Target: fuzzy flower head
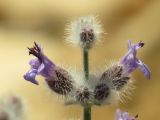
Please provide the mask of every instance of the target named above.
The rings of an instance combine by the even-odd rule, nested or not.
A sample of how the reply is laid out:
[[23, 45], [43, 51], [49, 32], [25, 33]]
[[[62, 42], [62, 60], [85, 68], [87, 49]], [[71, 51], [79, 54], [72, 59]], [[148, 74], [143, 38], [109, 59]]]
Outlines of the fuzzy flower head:
[[83, 48], [87, 49], [91, 48], [94, 43], [98, 40], [99, 40], [100, 36], [102, 33], [102, 29], [100, 25], [97, 21], [95, 17], [93, 16], [84, 16], [86, 17], [81, 17], [71, 23], [72, 24], [68, 27], [67, 31], [69, 35], [69, 37], [67, 39], [69, 42], [80, 45]]
[[129, 113], [127, 112], [123, 112], [119, 109], [118, 108], [116, 112], [116, 116], [115, 120], [137, 120], [135, 119], [139, 116], [137, 115], [134, 117], [129, 116]]
[[10, 96], [4, 96], [4, 97], [0, 99], [0, 120], [22, 120], [22, 119], [24, 120], [24, 103], [21, 98], [17, 97], [19, 96], [12, 95], [8, 95]]
[[130, 39], [128, 42], [128, 51], [126, 55], [121, 59], [120, 64], [121, 64], [123, 65], [125, 70], [125, 74], [129, 75], [131, 73], [137, 68], [141, 68], [140, 69], [146, 77], [148, 79], [150, 79], [150, 71], [148, 67], [140, 60], [136, 57], [137, 51], [138, 49], [143, 47], [144, 45], [144, 43], [142, 42], [137, 43], [139, 44], [132, 45]]

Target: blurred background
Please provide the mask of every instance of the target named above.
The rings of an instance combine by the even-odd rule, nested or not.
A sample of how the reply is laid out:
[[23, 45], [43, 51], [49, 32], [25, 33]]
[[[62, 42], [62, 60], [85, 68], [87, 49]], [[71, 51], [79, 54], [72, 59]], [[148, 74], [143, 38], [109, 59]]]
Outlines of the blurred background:
[[78, 106], [64, 106], [63, 101], [53, 93], [48, 92], [43, 83], [43, 79], [39, 77], [40, 86], [37, 86], [25, 81], [23, 76], [29, 68], [28, 62], [32, 57], [28, 55], [27, 47], [33, 45], [33, 41], [36, 41], [42, 45], [46, 55], [50, 58], [57, 64], [67, 64], [67, 66], [75, 67], [80, 70], [82, 65], [81, 49], [66, 44], [64, 40], [64, 30], [67, 23], [72, 20], [80, 16], [91, 15], [96, 15], [101, 22], [106, 33], [103, 37], [103, 41], [97, 45], [91, 50], [90, 57], [90, 69], [94, 71], [104, 66], [112, 60], [117, 60], [123, 56], [127, 49], [127, 40], [130, 39], [135, 43], [141, 40], [147, 44], [138, 52], [138, 57], [144, 61], [151, 69], [151, 80], [147, 80], [138, 69], [133, 75], [136, 80], [135, 84], [136, 88], [128, 100], [124, 103], [120, 103], [117, 105], [112, 105], [100, 107], [93, 107], [92, 112], [92, 116], [93, 120], [114, 120], [115, 109], [118, 107], [125, 111], [129, 111], [133, 116], [138, 114], [140, 120], [156, 120], [160, 119], [159, 113], [160, 109], [159, 105], [160, 97], [159, 91], [160, 91], [159, 69], [160, 53], [159, 55], [160, 47], [160, 0], [83, 0], [76, 1], [74, 0], [16, 0], [0, 0], [0, 68], [1, 83], [0, 86], [0, 96], [9, 93], [15, 93], [23, 97], [27, 101], [26, 105], [28, 109], [27, 116], [27, 120], [82, 120], [82, 107]]

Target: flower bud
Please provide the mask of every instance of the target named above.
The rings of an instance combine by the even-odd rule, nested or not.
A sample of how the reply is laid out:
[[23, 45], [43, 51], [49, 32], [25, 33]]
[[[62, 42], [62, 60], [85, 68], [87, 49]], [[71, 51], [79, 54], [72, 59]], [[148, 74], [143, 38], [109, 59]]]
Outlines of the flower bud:
[[72, 24], [68, 27], [67, 31], [69, 35], [68, 36], [67, 41], [71, 42], [72, 43], [80, 45], [82, 48], [87, 49], [87, 50], [91, 48], [95, 42], [99, 40], [100, 36], [102, 33], [102, 29], [100, 25], [97, 21], [95, 17], [93, 16], [84, 16], [86, 17], [81, 17], [71, 23]]
[[55, 73], [54, 77], [53, 77], [46, 79], [46, 83], [48, 84], [48, 87], [54, 91], [59, 94], [65, 95], [72, 91], [73, 87], [73, 82], [72, 78], [68, 72], [61, 68], [57, 67], [56, 66]]
[[122, 66], [118, 64], [115, 64], [113, 65], [106, 70], [102, 75], [100, 79], [102, 81], [107, 82], [111, 84], [111, 88], [116, 90], [120, 90], [129, 82], [127, 81], [131, 78], [129, 76], [125, 76], [123, 73], [124, 73], [124, 69], [123, 66]]
[[101, 101], [107, 98], [109, 94], [109, 88], [106, 84], [102, 83], [100, 84], [95, 87], [94, 94], [94, 98], [99, 101]]
[[93, 97], [93, 93], [89, 90], [89, 88], [85, 86], [81, 86], [76, 92], [76, 100], [82, 104], [85, 104], [90, 103]]

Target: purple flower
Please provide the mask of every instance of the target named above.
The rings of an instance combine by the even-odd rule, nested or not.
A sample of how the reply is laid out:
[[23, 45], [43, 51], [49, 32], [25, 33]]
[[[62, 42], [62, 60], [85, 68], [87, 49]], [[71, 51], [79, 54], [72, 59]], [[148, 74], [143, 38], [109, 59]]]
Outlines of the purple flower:
[[35, 46], [32, 48], [28, 48], [29, 50], [29, 55], [31, 54], [37, 57], [36, 59], [32, 59], [29, 63], [31, 67], [31, 69], [24, 75], [24, 79], [31, 82], [35, 84], [38, 84], [37, 80], [35, 79], [36, 75], [41, 75], [46, 78], [51, 78], [53, 75], [54, 70], [56, 66], [55, 67], [55, 63], [54, 65], [51, 60], [50, 60], [43, 54], [42, 49], [38, 44], [34, 42]]
[[137, 115], [134, 117], [130, 117], [128, 112], [123, 112], [119, 109], [117, 109], [116, 112], [116, 119], [114, 120], [137, 120], [135, 119], [139, 116]]
[[38, 83], [36, 79], [35, 79], [37, 75], [40, 75], [44, 77], [47, 84], [50, 89], [59, 94], [65, 95], [72, 91], [73, 89], [73, 80], [71, 75], [65, 70], [57, 66], [43, 54], [42, 49], [37, 43], [33, 43], [35, 44], [33, 48], [28, 48], [29, 50], [29, 54], [31, 54], [37, 57], [37, 58], [30, 61], [29, 63], [31, 67], [29, 71], [24, 75], [24, 79], [38, 85]]
[[139, 44], [132, 45], [130, 39], [128, 42], [128, 51], [126, 55], [121, 59], [120, 63], [124, 66], [126, 76], [127, 75], [128, 75], [132, 72], [137, 68], [141, 68], [139, 69], [143, 72], [147, 79], [150, 79], [150, 71], [148, 67], [140, 60], [136, 57], [137, 51], [138, 49], [144, 46], [144, 43], [142, 42], [137, 43]]

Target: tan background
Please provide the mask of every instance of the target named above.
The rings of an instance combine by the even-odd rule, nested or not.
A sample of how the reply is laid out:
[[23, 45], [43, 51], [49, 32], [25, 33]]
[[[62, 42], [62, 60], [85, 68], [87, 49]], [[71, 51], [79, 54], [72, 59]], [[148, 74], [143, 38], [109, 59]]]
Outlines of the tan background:
[[116, 107], [120, 107], [124, 110], [130, 111], [132, 115], [139, 114], [139, 120], [160, 120], [159, 110], [160, 112], [160, 93], [159, 95], [160, 87], [159, 73], [160, 61], [160, 15], [160, 0], [78, 0], [80, 1], [71, 0], [0, 0], [0, 79], [0, 95], [6, 94], [12, 92], [21, 95], [27, 101], [28, 113], [27, 111], [28, 120], [68, 120], [71, 118], [78, 120], [82, 119], [82, 108], [78, 106], [70, 106], [66, 107], [63, 105], [63, 101], [54, 94], [49, 93], [44, 87], [42, 78], [38, 77], [41, 85], [37, 86], [25, 81], [22, 76], [29, 68], [28, 61], [34, 57], [28, 56], [26, 46], [32, 46], [33, 41], [38, 41], [43, 47], [47, 55], [57, 64], [64, 64], [81, 69], [81, 49], [67, 45], [64, 41], [64, 30], [66, 23], [72, 19], [80, 16], [89, 15], [97, 15], [103, 25], [105, 32], [108, 33], [104, 38], [103, 42], [98, 45], [91, 51], [90, 58], [91, 59], [90, 64], [91, 70], [95, 70], [99, 68], [112, 60], [119, 59], [127, 51], [126, 44], [127, 40], [132, 39], [135, 43], [142, 39], [146, 44], [143, 49], [139, 50], [138, 56], [151, 68], [151, 81], [146, 80], [142, 73], [137, 70], [133, 75], [136, 80], [136, 89], [133, 93], [130, 100], [123, 104], [100, 107], [94, 107], [92, 112], [93, 120], [113, 120]]

